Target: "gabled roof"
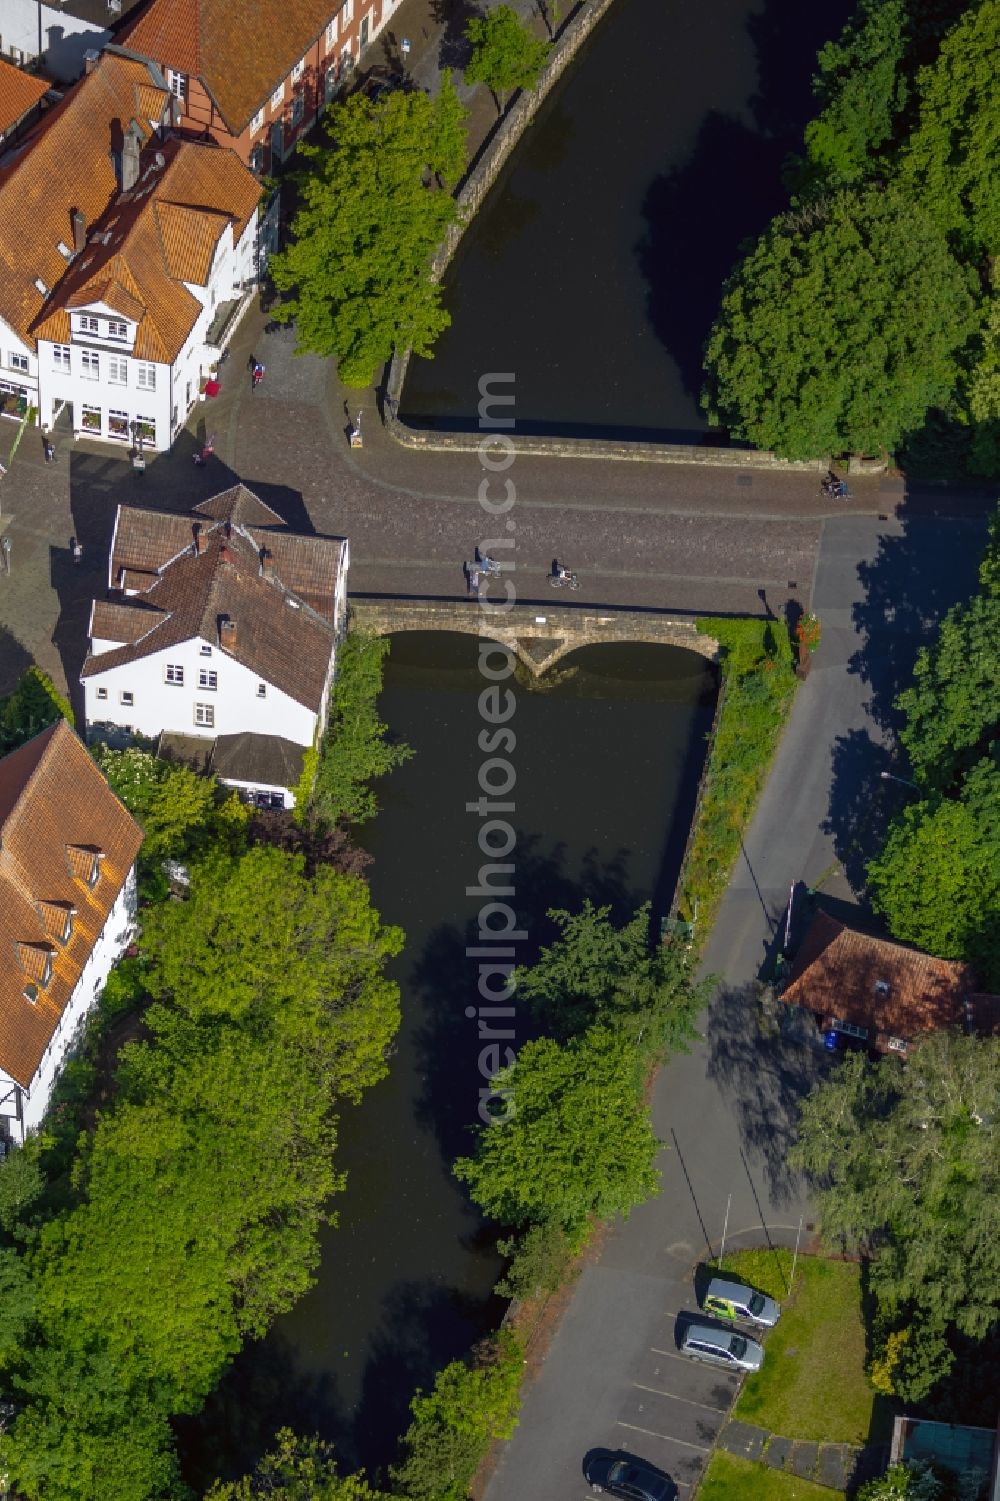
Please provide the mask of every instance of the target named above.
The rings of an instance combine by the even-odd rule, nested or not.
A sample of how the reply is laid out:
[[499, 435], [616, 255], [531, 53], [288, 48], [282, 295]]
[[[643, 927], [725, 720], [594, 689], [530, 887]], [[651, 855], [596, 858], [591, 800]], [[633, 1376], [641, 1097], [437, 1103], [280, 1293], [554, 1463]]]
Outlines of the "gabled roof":
[[[113, 150], [133, 117], [146, 139], [168, 110], [170, 98], [154, 66], [105, 50], [91, 73], [84, 76], [0, 164], [0, 315], [26, 343], [33, 324], [66, 273], [67, 261], [58, 248], [60, 240], [70, 251], [75, 246], [71, 214], [77, 209], [85, 215], [88, 226], [102, 215], [118, 190]], [[37, 289], [36, 278], [49, 290], [45, 294]]]
[[[114, 794], [73, 729], [62, 719], [0, 761], [0, 1067], [25, 1088], [29, 1087], [137, 855], [142, 839], [141, 831]], [[73, 923], [68, 942], [60, 938], [69, 914]], [[87, 884], [96, 859], [100, 874], [94, 886]], [[24, 987], [33, 985], [34, 1000], [27, 999]], [[50, 960], [52, 977], [42, 984]]]
[[836, 1019], [867, 1028], [873, 1043], [884, 1047], [891, 1036], [907, 1042], [924, 1031], [966, 1025], [966, 1003], [973, 991], [973, 973], [963, 962], [938, 959], [903, 945], [854, 930], [821, 911], [814, 918], [794, 962], [782, 999], [821, 1014], [829, 1023]]
[[304, 747], [279, 736], [243, 732], [219, 736], [215, 741], [210, 763], [211, 772], [221, 780], [232, 780], [273, 787], [294, 788], [303, 775]]
[[39, 101], [51, 86], [48, 81], [28, 74], [0, 57], [0, 135], [12, 129]]
[[172, 70], [199, 78], [216, 104], [230, 133], [238, 136], [340, 9], [345, 0], [153, 0], [139, 17], [123, 29], [122, 40], [128, 48]]
[[33, 329], [35, 337], [63, 344], [69, 337], [68, 309], [104, 303], [138, 324], [133, 352], [137, 358], [173, 364], [202, 308], [186, 284], [206, 285], [218, 243], [230, 222], [236, 241], [243, 234], [260, 198], [260, 185], [231, 149], [172, 138], [142, 156], [139, 179], [131, 192], [120, 194], [96, 225], [85, 250], [65, 269], [62, 283]]
[[[319, 712], [334, 643], [334, 594], [346, 557], [345, 539], [291, 534], [276, 513], [240, 484], [202, 504], [186, 517], [120, 505], [108, 574], [110, 586], [142, 590], [134, 598], [122, 599], [113, 613], [95, 601], [91, 629], [92, 639], [121, 640], [122, 646], [87, 657], [81, 676], [91, 678], [196, 638], [217, 646], [259, 676], [314, 712]], [[231, 649], [220, 647], [220, 622], [236, 622], [236, 643]], [[153, 628], [141, 630], [148, 618]]]

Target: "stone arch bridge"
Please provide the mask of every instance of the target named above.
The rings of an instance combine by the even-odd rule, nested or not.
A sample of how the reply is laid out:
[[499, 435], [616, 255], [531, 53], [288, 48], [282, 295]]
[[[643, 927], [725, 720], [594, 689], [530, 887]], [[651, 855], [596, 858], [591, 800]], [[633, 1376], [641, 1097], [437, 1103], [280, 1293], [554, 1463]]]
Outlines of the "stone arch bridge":
[[532, 674], [540, 676], [569, 653], [581, 647], [604, 642], [637, 642], [670, 645], [690, 650], [713, 662], [719, 659], [718, 641], [697, 631], [694, 620], [675, 617], [666, 612], [612, 610], [583, 606], [516, 604], [507, 612], [495, 612], [479, 607], [476, 601], [405, 599], [353, 595], [349, 598], [352, 617], [361, 626], [379, 636], [401, 631], [455, 631], [496, 640], [509, 648]]

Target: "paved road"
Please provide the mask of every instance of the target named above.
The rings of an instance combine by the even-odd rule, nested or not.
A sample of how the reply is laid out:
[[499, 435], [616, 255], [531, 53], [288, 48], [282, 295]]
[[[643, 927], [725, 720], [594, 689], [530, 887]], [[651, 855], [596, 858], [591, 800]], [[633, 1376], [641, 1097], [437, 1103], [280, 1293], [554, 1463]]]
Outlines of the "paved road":
[[786, 1163], [799, 1097], [830, 1065], [806, 1020], [776, 1040], [764, 1039], [756, 1026], [750, 988], [779, 928], [791, 881], [823, 882], [823, 903], [837, 913], [852, 908], [863, 856], [901, 789], [883, 784], [878, 775], [889, 763], [890, 696], [909, 671], [916, 648], [946, 605], [971, 591], [982, 530], [973, 520], [879, 522], [862, 516], [825, 523], [812, 602], [825, 626], [814, 669], [802, 688], [706, 953], [706, 966], [724, 978], [698, 1047], [662, 1071], [653, 1100], [655, 1127], [664, 1144], [662, 1193], [609, 1235], [599, 1260], [583, 1272], [546, 1361], [526, 1395], [520, 1428], [503, 1452], [485, 1501], [580, 1501], [588, 1494], [580, 1466], [590, 1448], [625, 1449], [666, 1469], [687, 1497], [723, 1419], [728, 1386], [676, 1355], [675, 1326], [693, 1307], [693, 1268], [710, 1246], [717, 1250], [730, 1193], [730, 1243], [793, 1242], [801, 1213], [810, 1232], [809, 1208]]

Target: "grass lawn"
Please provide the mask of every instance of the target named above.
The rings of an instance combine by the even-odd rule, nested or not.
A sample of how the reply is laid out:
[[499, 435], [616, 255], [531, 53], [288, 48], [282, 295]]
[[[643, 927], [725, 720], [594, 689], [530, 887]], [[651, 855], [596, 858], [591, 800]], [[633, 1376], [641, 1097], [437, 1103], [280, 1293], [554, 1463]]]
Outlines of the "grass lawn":
[[697, 1501], [768, 1501], [832, 1501], [833, 1497], [841, 1494], [786, 1473], [773, 1470], [761, 1464], [753, 1463], [718, 1450], [713, 1455], [697, 1493]]
[[748, 1251], [725, 1257], [724, 1267], [783, 1303], [780, 1323], [764, 1337], [766, 1356], [762, 1371], [747, 1378], [733, 1415], [790, 1438], [860, 1444], [883, 1437], [891, 1418], [889, 1405], [870, 1388], [864, 1372], [865, 1337], [860, 1308], [860, 1269], [856, 1264], [800, 1255], [791, 1297], [785, 1291], [792, 1256], [788, 1252]]

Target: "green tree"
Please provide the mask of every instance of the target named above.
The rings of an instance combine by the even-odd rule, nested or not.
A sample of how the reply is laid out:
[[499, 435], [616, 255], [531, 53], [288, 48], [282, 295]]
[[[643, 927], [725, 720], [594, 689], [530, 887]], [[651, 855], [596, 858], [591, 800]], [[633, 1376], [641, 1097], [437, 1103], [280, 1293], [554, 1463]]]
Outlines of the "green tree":
[[499, 1296], [514, 1299], [529, 1299], [553, 1293], [561, 1286], [565, 1278], [572, 1253], [570, 1243], [563, 1228], [551, 1220], [528, 1227], [521, 1235], [498, 1240], [497, 1249], [510, 1262], [503, 1276], [496, 1284], [494, 1290]]
[[516, 1426], [523, 1364], [522, 1348], [513, 1334], [505, 1331], [476, 1349], [470, 1362], [455, 1361], [440, 1372], [430, 1393], [418, 1392], [411, 1403], [413, 1420], [403, 1439], [403, 1460], [392, 1472], [394, 1482], [404, 1501], [466, 1501], [469, 1485], [492, 1440], [510, 1438]]
[[141, 826], [144, 834], [143, 861], [157, 863], [168, 857], [190, 857], [219, 844], [235, 852], [243, 846], [250, 812], [234, 792], [221, 786], [214, 777], [199, 774], [188, 767], [167, 761], [133, 746], [119, 751], [97, 743], [91, 752], [113, 790]]
[[976, 1340], [986, 1336], [1000, 1315], [1000, 1154], [997, 1150], [996, 1100], [1000, 1094], [1000, 1038], [983, 1039], [940, 1031], [924, 1037], [903, 1068], [892, 1058], [875, 1065], [855, 1054], [805, 1099], [793, 1161], [815, 1179], [823, 1239], [861, 1249], [869, 1257], [869, 1283], [876, 1305], [876, 1323], [884, 1339], [893, 1331], [910, 1327], [917, 1358], [907, 1359], [895, 1390], [912, 1402], [921, 1399], [945, 1372], [953, 1356], [942, 1335], [951, 1327]]
[[857, 1494], [857, 1501], [938, 1501], [944, 1495], [944, 1488], [927, 1463], [922, 1461], [909, 1461], [891, 1466], [883, 1475], [866, 1483]]
[[887, 917], [893, 935], [943, 958], [971, 960], [983, 984], [1000, 986], [1000, 766], [994, 758], [985, 758], [969, 774], [959, 796], [953, 800], [937, 795], [903, 809], [890, 827], [883, 850], [868, 865], [873, 905]]
[[711, 422], [726, 426], [737, 437], [792, 458], [807, 459], [833, 453], [890, 451], [921, 424], [930, 408], [946, 403], [956, 382], [959, 355], [978, 325], [975, 275], [955, 261], [942, 232], [920, 208], [897, 193], [872, 191], [857, 195], [848, 191], [802, 212], [777, 219], [729, 280], [706, 350], [707, 383], [703, 400]]
[[896, 700], [907, 721], [899, 734], [918, 781], [930, 788], [943, 791], [956, 788], [966, 770], [990, 753], [1000, 734], [1000, 655], [996, 650], [1000, 635], [1000, 594], [979, 593], [968, 603], [953, 607], [940, 624], [935, 639], [918, 653], [912, 683]]
[[469, 20], [464, 33], [472, 48], [470, 60], [464, 72], [465, 84], [483, 83], [493, 92], [498, 112], [502, 112], [507, 97], [513, 90], [534, 90], [550, 52], [550, 43], [536, 37], [510, 6], [502, 4]]
[[320, 821], [328, 825], [341, 821], [358, 824], [373, 818], [378, 806], [371, 782], [411, 758], [414, 752], [408, 745], [387, 741], [388, 726], [378, 718], [377, 701], [382, 688], [383, 664], [389, 650], [388, 638], [370, 636], [359, 630], [350, 630], [340, 649], [328, 725], [322, 744], [311, 808]]
[[642, 1099], [642, 1066], [632, 1045], [603, 1027], [595, 1027], [563, 1046], [547, 1038], [525, 1044], [513, 1065], [497, 1074], [493, 1082], [498, 1094], [510, 1090], [509, 1110], [478, 1131], [475, 1156], [458, 1159], [453, 1170], [486, 1215], [512, 1226], [551, 1220], [564, 1228], [575, 1244], [583, 1237], [591, 1215], [602, 1219], [626, 1214], [659, 1190], [659, 1175], [654, 1164], [658, 1147]]
[[649, 902], [642, 906], [622, 929], [613, 926], [610, 906], [598, 908], [587, 898], [579, 914], [553, 908], [548, 914], [560, 930], [560, 939], [542, 952], [534, 966], [515, 971], [517, 994], [534, 1002], [546, 1024], [563, 1040], [598, 1021], [642, 1040], [645, 1050], [657, 1057], [695, 1036], [694, 1019], [707, 1002], [712, 982], [694, 983], [689, 962], [682, 948], [651, 942]]
[[337, 1472], [333, 1447], [318, 1438], [302, 1439], [286, 1428], [277, 1433], [277, 1448], [262, 1459], [253, 1475], [232, 1483], [216, 1483], [207, 1495], [206, 1501], [252, 1501], [265, 1497], [272, 1501], [384, 1501], [383, 1496], [368, 1485], [362, 1473], [341, 1477]]
[[937, 61], [919, 76], [920, 104], [919, 119], [900, 162], [900, 182], [904, 192], [920, 203], [941, 229], [954, 234], [961, 247], [975, 254], [996, 254], [1000, 247], [1000, 192], [996, 164], [1000, 151], [1000, 72], [995, 64], [1000, 51], [1000, 0], [983, 0], [969, 7], [943, 41]]
[[297, 352], [338, 357], [340, 378], [349, 386], [368, 386], [377, 368], [398, 348], [429, 356], [435, 339], [451, 320], [441, 305], [441, 289], [431, 276], [431, 260], [457, 210], [452, 195], [430, 185], [434, 177], [449, 187], [460, 177], [466, 161], [462, 115], [447, 77], [434, 101], [422, 92], [391, 91], [373, 103], [357, 93], [328, 111], [322, 123], [330, 144], [299, 146], [312, 168], [299, 176], [300, 206], [292, 226], [292, 243], [270, 261], [271, 276], [285, 298], [273, 315], [280, 321], [296, 320]]
[[50, 677], [36, 665], [26, 670], [14, 691], [0, 702], [0, 755], [5, 755], [29, 740], [63, 716], [72, 727], [75, 722], [73, 713], [68, 702], [56, 689]]
[[973, 473], [988, 475], [1000, 474], [1000, 296], [995, 291], [987, 303], [980, 353], [966, 381], [966, 399], [968, 407], [968, 419], [973, 429], [973, 434], [969, 466]]

